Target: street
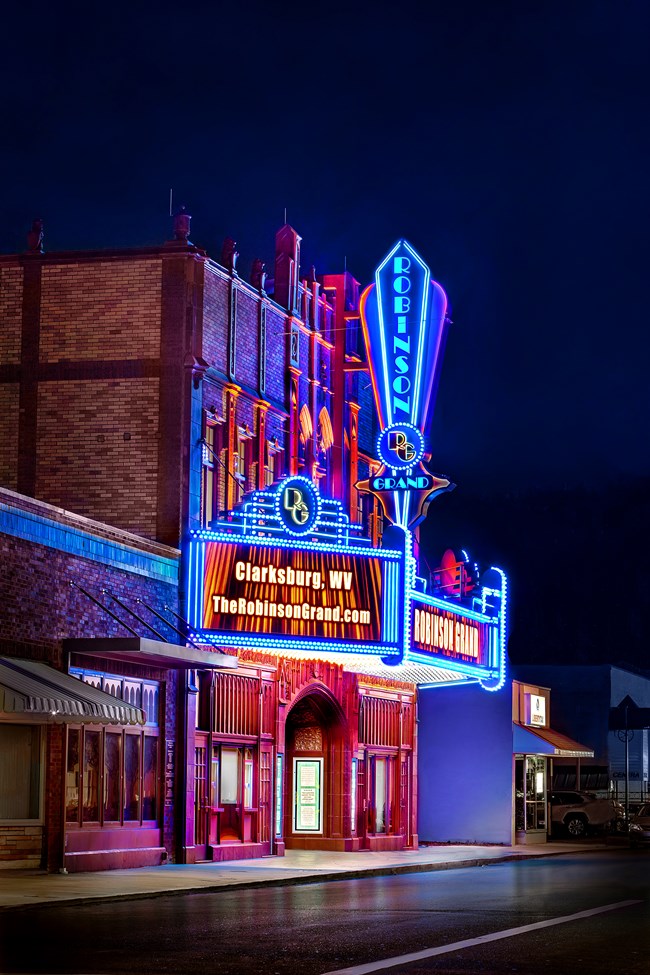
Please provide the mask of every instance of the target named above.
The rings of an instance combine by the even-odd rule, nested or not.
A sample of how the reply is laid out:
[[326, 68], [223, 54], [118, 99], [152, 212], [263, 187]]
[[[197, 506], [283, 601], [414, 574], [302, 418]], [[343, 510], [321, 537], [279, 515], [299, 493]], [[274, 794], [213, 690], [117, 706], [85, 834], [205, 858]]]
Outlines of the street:
[[[621, 849], [610, 852], [502, 863], [482, 867], [305, 885], [186, 895], [5, 912], [0, 917], [0, 967], [3, 973], [56, 973], [98, 975], [129, 973], [217, 973], [221, 975], [277, 975], [342, 972], [357, 975], [386, 970], [401, 975], [424, 972], [553, 975], [646, 975], [650, 969], [650, 852]], [[417, 952], [429, 955], [419, 959], [400, 958]]]

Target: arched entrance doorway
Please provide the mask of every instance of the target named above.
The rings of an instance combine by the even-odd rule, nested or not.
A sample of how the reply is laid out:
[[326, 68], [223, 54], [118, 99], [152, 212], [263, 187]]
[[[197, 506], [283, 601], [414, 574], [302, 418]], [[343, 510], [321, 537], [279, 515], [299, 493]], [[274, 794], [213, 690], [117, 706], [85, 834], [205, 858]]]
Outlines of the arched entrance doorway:
[[344, 761], [345, 718], [338, 703], [324, 687], [313, 687], [304, 692], [292, 706], [286, 718], [285, 733], [287, 763], [284, 785], [284, 834], [286, 848], [313, 849], [345, 849], [345, 797], [349, 789]]

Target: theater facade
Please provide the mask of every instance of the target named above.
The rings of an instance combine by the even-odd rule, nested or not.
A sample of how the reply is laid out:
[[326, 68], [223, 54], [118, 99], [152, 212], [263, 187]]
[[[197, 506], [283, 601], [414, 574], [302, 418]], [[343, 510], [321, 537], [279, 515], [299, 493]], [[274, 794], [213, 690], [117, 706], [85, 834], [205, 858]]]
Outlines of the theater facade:
[[[20, 558], [24, 583], [3, 648], [13, 670], [29, 659], [101, 692], [97, 710], [76, 721], [44, 706], [39, 711], [39, 765], [29, 782], [40, 798], [21, 802], [26, 821], [0, 817], [0, 835], [36, 824], [43, 866], [79, 870], [165, 861], [190, 862], [280, 855], [288, 848], [339, 850], [416, 848], [418, 841], [418, 711], [424, 690], [474, 687], [488, 699], [505, 685], [507, 585], [502, 570], [480, 571], [464, 554], [440, 553], [434, 572], [420, 565], [418, 531], [432, 501], [454, 485], [435, 469], [428, 434], [449, 324], [446, 295], [412, 245], [401, 239], [387, 252], [363, 294], [351, 274], [300, 276], [300, 238], [288, 224], [278, 230], [273, 277], [255, 260], [248, 282], [239, 275], [235, 243], [227, 238], [218, 263], [189, 241], [190, 217], [182, 210], [174, 220], [174, 239], [155, 249], [45, 254], [41, 234], [31, 233], [26, 254], [0, 258], [0, 305], [5, 316], [0, 477], [8, 496], [3, 528], [10, 560], [18, 512], [37, 504], [40, 529]], [[29, 718], [29, 703], [18, 718], [5, 690], [0, 739], [8, 757]], [[30, 598], [28, 580], [33, 567], [42, 590], [55, 591], [56, 626]], [[50, 573], [60, 537], [42, 524], [64, 520], [75, 566], [63, 547], [54, 581]], [[113, 577], [124, 548], [156, 554], [155, 572], [129, 556], [118, 585]], [[114, 712], [109, 697], [124, 699], [134, 684], [142, 697]], [[143, 740], [134, 752], [135, 727]], [[39, 670], [43, 686], [54, 679]]]
[[418, 766], [417, 733], [418, 687], [473, 682], [493, 691], [504, 683], [506, 586], [504, 573], [493, 569], [479, 582], [477, 569], [447, 553], [440, 570], [427, 580], [418, 573], [417, 530], [432, 499], [451, 485], [429, 469], [428, 430], [447, 324], [445, 293], [431, 278], [428, 268], [406, 241], [399, 241], [377, 269], [374, 283], [362, 294], [359, 312], [346, 313], [347, 326], [360, 317], [365, 340], [362, 364], [369, 372], [374, 393], [376, 452], [353, 488], [378, 508], [382, 522], [381, 539], [374, 539], [322, 482], [301, 472], [251, 493], [241, 504], [189, 536], [185, 549], [187, 609], [192, 641], [237, 654], [238, 674], [218, 674], [198, 685], [195, 742], [194, 838], [197, 855], [215, 859], [282, 852], [287, 848], [348, 850], [416, 848], [418, 841], [417, 796]]

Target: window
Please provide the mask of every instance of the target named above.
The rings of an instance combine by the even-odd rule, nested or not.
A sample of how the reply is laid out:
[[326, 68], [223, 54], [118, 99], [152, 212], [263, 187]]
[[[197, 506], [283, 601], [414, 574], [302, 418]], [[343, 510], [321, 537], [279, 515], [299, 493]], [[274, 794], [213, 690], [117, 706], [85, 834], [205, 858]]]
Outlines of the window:
[[158, 790], [157, 761], [158, 739], [152, 736], [145, 736], [144, 740], [142, 806], [142, 816], [143, 820], [151, 821], [157, 819], [157, 804]]
[[139, 820], [140, 816], [139, 800], [140, 766], [140, 735], [130, 733], [125, 735], [124, 791], [124, 821]]
[[281, 837], [283, 831], [282, 827], [283, 809], [283, 804], [282, 800], [283, 792], [283, 756], [279, 753], [276, 757], [276, 783], [275, 806], [275, 837]]
[[386, 828], [387, 802], [386, 791], [387, 774], [386, 773], [386, 758], [376, 758], [374, 762], [375, 779], [374, 784], [375, 820], [375, 833], [386, 833]]
[[245, 749], [244, 754], [244, 809], [250, 809], [253, 805], [253, 761], [251, 749]]
[[121, 757], [122, 735], [112, 732], [106, 732], [105, 739], [103, 790], [104, 796], [104, 821], [114, 821], [119, 822], [121, 805]]
[[0, 724], [0, 820], [34, 820], [40, 817], [41, 741], [39, 728], [35, 726], [23, 725]]
[[378, 834], [393, 832], [392, 816], [394, 804], [392, 800], [396, 786], [395, 767], [395, 756], [374, 756], [371, 761], [372, 781], [372, 789], [371, 796], [372, 812], [371, 831]]
[[99, 783], [100, 761], [100, 732], [87, 730], [84, 737], [83, 784], [82, 793], [83, 797], [82, 810], [82, 817], [84, 822], [99, 822]]
[[140, 708], [145, 712], [146, 726], [157, 727], [159, 723], [160, 684], [156, 681], [140, 680], [75, 668], [70, 668], [70, 675], [76, 677], [84, 682], [101, 690], [135, 707]]
[[79, 815], [79, 795], [80, 773], [79, 757], [81, 733], [79, 729], [70, 729], [68, 733], [68, 744], [65, 788], [66, 822], [77, 822]]
[[225, 455], [223, 440], [223, 421], [215, 414], [204, 414], [202, 465], [201, 508], [201, 518], [203, 527], [210, 527], [211, 522], [219, 518], [220, 514], [225, 508]]
[[283, 473], [281, 461], [281, 448], [277, 440], [272, 441], [267, 441], [266, 445], [265, 482], [265, 487], [271, 486], [282, 477]]
[[202, 523], [204, 527], [209, 527], [216, 514], [215, 507], [216, 496], [215, 483], [215, 426], [208, 423], [205, 428], [202, 461]]
[[150, 731], [111, 728], [101, 729], [70, 727], [68, 731], [65, 790], [66, 822], [70, 825], [136, 825], [157, 820], [159, 803], [159, 737]]

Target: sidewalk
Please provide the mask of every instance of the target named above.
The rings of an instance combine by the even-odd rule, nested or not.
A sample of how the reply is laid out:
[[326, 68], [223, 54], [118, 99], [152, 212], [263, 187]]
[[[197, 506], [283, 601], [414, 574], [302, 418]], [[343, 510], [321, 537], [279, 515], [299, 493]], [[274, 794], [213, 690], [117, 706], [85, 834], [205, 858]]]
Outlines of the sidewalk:
[[0, 871], [0, 910], [21, 909], [37, 906], [103, 901], [257, 887], [265, 885], [295, 885], [322, 881], [450, 869], [490, 864], [495, 862], [591, 852], [608, 848], [603, 842], [581, 842], [512, 847], [452, 845], [422, 847], [416, 851], [343, 853], [291, 850], [284, 856], [220, 863], [203, 863], [192, 865], [163, 865], [156, 867], [63, 875], [32, 871]]

